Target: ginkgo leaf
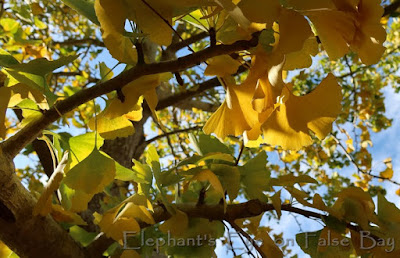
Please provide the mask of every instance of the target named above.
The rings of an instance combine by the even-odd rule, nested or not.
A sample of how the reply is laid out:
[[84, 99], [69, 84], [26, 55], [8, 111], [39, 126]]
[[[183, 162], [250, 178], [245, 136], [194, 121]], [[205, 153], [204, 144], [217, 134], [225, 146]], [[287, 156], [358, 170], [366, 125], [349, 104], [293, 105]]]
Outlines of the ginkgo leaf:
[[8, 87], [0, 87], [0, 139], [5, 139], [6, 135], [6, 129], [5, 124], [6, 112], [11, 95], [11, 89]]
[[[115, 174], [115, 161], [107, 157], [100, 153], [100, 151], [95, 148], [90, 155], [83, 160], [71, 169], [66, 175], [63, 181], [67, 186], [73, 189], [82, 191], [88, 194], [94, 194], [102, 191], [104, 187], [112, 182], [114, 178]], [[96, 164], [95, 166], [92, 164]]]
[[227, 76], [236, 73], [237, 70], [241, 64], [240, 63], [240, 62], [234, 59], [228, 55], [222, 55], [207, 60], [208, 65], [204, 72], [204, 75], [209, 75], [209, 76], [213, 75], [221, 77]]
[[[278, 52], [281, 54], [286, 54], [291, 52], [295, 52], [301, 50], [304, 44], [305, 40], [309, 38], [312, 34], [310, 26], [308, 22], [303, 15], [295, 11], [287, 9], [282, 9], [278, 20], [279, 24], [279, 30], [278, 39], [276, 39], [275, 47], [274, 51]], [[279, 57], [278, 60], [282, 60]]]
[[88, 18], [89, 20], [98, 25], [100, 25], [99, 21], [98, 21], [92, 1], [78, 0], [62, 0], [63, 3], [75, 10], [79, 13]]
[[211, 170], [206, 169], [201, 171], [200, 171], [194, 175], [194, 177], [190, 180], [193, 181], [200, 181], [198, 182], [208, 181], [218, 194], [220, 194], [221, 197], [225, 199], [224, 195], [224, 191], [220, 181], [218, 178]]
[[315, 37], [314, 36], [309, 38], [304, 42], [303, 47], [302, 49], [296, 52], [292, 52], [287, 54], [286, 56], [286, 60], [283, 69], [286, 70], [291, 70], [310, 67], [312, 64], [312, 60], [311, 56], [315, 56], [319, 52], [318, 43]]
[[103, 31], [103, 35], [107, 35], [107, 34], [115, 32], [123, 34], [124, 30], [125, 22], [127, 18], [129, 9], [127, 7], [124, 0], [96, 0], [94, 5], [95, 9], [96, 15], [101, 25]]
[[345, 189], [338, 194], [338, 199], [332, 207], [332, 209], [339, 210], [341, 217], [346, 219], [348, 221], [352, 221], [357, 223], [364, 229], [368, 228], [369, 221], [377, 224], [377, 219], [374, 212], [375, 208], [375, 205], [369, 193], [363, 191], [362, 189], [354, 187], [350, 187]]
[[137, 59], [138, 57], [136, 49], [133, 44], [130, 38], [122, 34], [116, 32], [112, 32], [108, 34], [103, 34], [103, 39], [104, 43], [111, 55], [111, 56], [122, 63], [133, 65], [137, 64]]
[[121, 255], [120, 258], [141, 258], [141, 256], [134, 250], [124, 250]]
[[239, 167], [239, 170], [241, 174], [241, 182], [244, 187], [244, 190], [247, 195], [249, 199], [253, 199], [257, 198], [262, 201], [266, 201], [266, 197], [262, 192], [268, 190], [268, 188], [270, 177], [270, 170], [269, 172], [266, 167], [267, 159], [267, 154], [263, 151], [255, 157], [250, 160], [243, 166]]
[[175, 214], [169, 219], [165, 221], [162, 225], [160, 225], [159, 229], [166, 234], [170, 232], [172, 236], [177, 237], [183, 236], [187, 229], [189, 225], [189, 220], [187, 214], [177, 209]]
[[45, 97], [42, 92], [38, 90], [21, 83], [17, 83], [17, 84], [10, 87], [12, 91], [12, 95], [9, 102], [8, 106], [13, 107], [19, 104], [22, 100], [26, 99], [30, 99], [37, 103], [40, 108], [43, 109], [49, 109], [49, 106]]
[[237, 136], [242, 135], [244, 131], [249, 130], [258, 122], [258, 114], [252, 107], [251, 103], [256, 85], [256, 81], [251, 80], [247, 80], [240, 85], [236, 85], [232, 78], [228, 77], [224, 77], [223, 80], [227, 87], [226, 98], [223, 103], [209, 119], [203, 128], [204, 133], [208, 134], [215, 133], [216, 136], [222, 139], [229, 135]]
[[153, 217], [149, 211], [147, 210], [145, 206], [137, 205], [132, 202], [128, 202], [126, 205], [120, 212], [115, 219], [116, 220], [123, 217], [130, 218], [134, 218], [144, 222], [148, 224], [155, 224]]
[[297, 183], [312, 183], [316, 184], [317, 182], [316, 180], [311, 177], [307, 175], [302, 175], [296, 176], [291, 173], [291, 174], [286, 175], [282, 175], [278, 177], [279, 178], [275, 180], [271, 180], [271, 184], [275, 186], [291, 186]]
[[374, 0], [365, 0], [358, 4], [357, 12], [357, 21], [361, 24], [359, 24], [353, 41], [351, 44], [351, 48], [355, 50], [363, 63], [367, 65], [371, 65], [377, 63], [382, 56], [383, 52], [385, 51], [385, 47], [382, 45], [386, 38], [386, 32], [380, 23], [380, 20], [384, 12], [384, 10], [381, 5], [380, 1]]
[[70, 155], [69, 168], [71, 168], [81, 161], [82, 161], [91, 154], [93, 150], [95, 147], [99, 148], [103, 145], [104, 141], [105, 140], [100, 137], [96, 137], [96, 133], [92, 132], [88, 133], [72, 137], [68, 139]]
[[[354, 18], [351, 14], [335, 10], [317, 10], [311, 11], [304, 12], [310, 19], [314, 26], [323, 46], [331, 60], [335, 60], [343, 56], [349, 52], [349, 44], [353, 39], [355, 34], [356, 28], [354, 22]], [[336, 21], [333, 23], [332, 21]]]
[[103, 139], [114, 139], [118, 137], [126, 137], [133, 134], [135, 130], [131, 121], [124, 116], [109, 119], [111, 118], [105, 117], [104, 113], [97, 116], [97, 128], [96, 125], [96, 119], [94, 118], [89, 121], [89, 128], [93, 130], [97, 129], [97, 131]]
[[281, 195], [281, 190], [280, 190], [274, 194], [271, 198], [272, 203], [276, 212], [278, 216], [278, 219], [280, 219], [282, 213], [281, 212], [281, 206], [282, 202], [280, 197]]
[[268, 233], [264, 231], [261, 235], [260, 233], [260, 237], [262, 241], [262, 246], [261, 244], [260, 248], [264, 253], [267, 257], [272, 257], [283, 258], [283, 254], [279, 247], [276, 245], [275, 241], [272, 240]]
[[294, 96], [286, 87], [282, 94], [288, 99], [272, 114], [262, 126], [263, 134], [265, 142], [274, 145], [279, 145], [286, 149], [297, 150], [312, 143], [312, 139], [309, 134], [310, 129], [319, 139], [323, 139], [331, 130], [332, 123], [341, 111], [341, 90], [333, 75], [329, 74], [314, 91], [304, 96]]
[[88, 194], [82, 191], [72, 189], [65, 185], [66, 184], [61, 183], [60, 188], [60, 192], [62, 197], [61, 201], [62, 205], [65, 209], [70, 211], [73, 212], [80, 212], [86, 210], [87, 210], [89, 201], [93, 198], [94, 194]]
[[237, 197], [240, 187], [240, 174], [239, 170], [236, 166], [232, 166], [221, 164], [212, 164], [210, 168], [211, 171], [215, 173], [219, 178], [224, 188], [227, 192], [230, 200], [232, 202]]
[[101, 215], [96, 212], [92, 215], [95, 217], [95, 222], [106, 235], [107, 236], [117, 241], [121, 241], [124, 236], [124, 232], [135, 232], [140, 233], [140, 227], [138, 223], [134, 218], [130, 218], [122, 217], [114, 221], [115, 216], [119, 209], [113, 209], [104, 213], [106, 214]]
[[129, 83], [122, 88], [122, 93], [124, 97], [123, 101], [117, 98], [113, 99], [110, 104], [106, 109], [104, 113], [107, 117], [111, 118], [115, 118], [128, 113], [135, 110], [138, 110], [141, 103], [139, 100], [141, 95], [156, 88], [160, 84], [163, 74], [156, 74], [152, 75], [143, 76]]
[[265, 23], [269, 26], [272, 25], [273, 21], [277, 20], [282, 7], [278, 0], [266, 1], [258, 1], [255, 5], [255, 2], [251, 0], [243, 0], [239, 2], [238, 6], [246, 17], [252, 22], [261, 23]]
[[130, 8], [130, 12], [128, 17], [135, 22], [142, 31], [147, 34], [149, 39], [154, 42], [161, 45], [170, 45], [171, 43], [173, 31], [172, 28], [173, 7], [167, 3], [162, 2], [154, 0], [148, 0], [145, 2], [141, 0], [132, 0], [128, 2]]
[[97, 233], [93, 232], [88, 232], [84, 229], [78, 226], [75, 225], [69, 228], [69, 233], [73, 239], [81, 244], [82, 244], [83, 247], [90, 245], [97, 235]]
[[381, 193], [378, 193], [378, 205], [377, 203], [378, 208], [377, 210], [378, 218], [383, 221], [387, 222], [396, 223], [400, 223], [400, 211], [396, 206], [396, 205], [388, 201], [387, 200]]
[[97, 17], [101, 25], [103, 41], [112, 56], [120, 62], [134, 65], [137, 61], [137, 54], [136, 49], [133, 48], [133, 44], [131, 40], [124, 35], [125, 30], [124, 28], [126, 19], [127, 19], [129, 10], [127, 3], [123, 0], [96, 0], [94, 5]]
[[51, 211], [50, 213], [54, 219], [55, 220], [59, 222], [63, 222], [72, 223], [78, 225], [87, 225], [87, 223], [77, 214], [70, 211], [64, 210], [64, 208], [60, 205], [53, 205], [55, 204], [51, 205]]

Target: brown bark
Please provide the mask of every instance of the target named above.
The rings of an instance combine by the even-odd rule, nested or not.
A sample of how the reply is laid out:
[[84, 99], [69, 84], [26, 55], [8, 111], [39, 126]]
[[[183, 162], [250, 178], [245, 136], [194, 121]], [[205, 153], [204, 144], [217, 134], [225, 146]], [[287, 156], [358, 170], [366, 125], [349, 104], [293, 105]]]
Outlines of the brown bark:
[[36, 201], [26, 188], [22, 185], [20, 180], [15, 174], [13, 162], [5, 156], [0, 149], [0, 238], [5, 244], [21, 257], [39, 258], [42, 257], [85, 257], [85, 250], [71, 238], [69, 234], [49, 215], [45, 217], [37, 216], [33, 216], [32, 214]]

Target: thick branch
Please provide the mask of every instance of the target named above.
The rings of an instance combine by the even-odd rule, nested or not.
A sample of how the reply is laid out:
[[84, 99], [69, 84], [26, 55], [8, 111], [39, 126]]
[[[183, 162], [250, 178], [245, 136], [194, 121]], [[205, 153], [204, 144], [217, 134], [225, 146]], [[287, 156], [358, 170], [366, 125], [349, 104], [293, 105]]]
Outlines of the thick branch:
[[[233, 221], [237, 219], [251, 218], [259, 215], [265, 212], [275, 210], [274, 206], [269, 203], [264, 203], [256, 199], [241, 203], [227, 205], [225, 214], [224, 212], [224, 208], [222, 204], [210, 205], [198, 205], [195, 203], [185, 203], [177, 204], [176, 208], [186, 213], [188, 217], [195, 218], [204, 218], [209, 220], [228, 221]], [[281, 210], [302, 215], [308, 218], [315, 218], [325, 220], [329, 216], [319, 213], [294, 207], [289, 204], [282, 204]], [[95, 253], [97, 252], [102, 253], [113, 241], [109, 239], [104, 235], [98, 238], [95, 242], [91, 244], [88, 248], [89, 253]], [[158, 223], [169, 219], [171, 216], [163, 206], [155, 206], [153, 216], [155, 222]], [[347, 223], [346, 226], [350, 229], [358, 232], [362, 230], [360, 227]], [[153, 226], [143, 222], [138, 222], [141, 228]], [[107, 243], [102, 246], [98, 243]]]
[[144, 65], [136, 66], [128, 71], [124, 72], [110, 80], [96, 85], [90, 88], [85, 89], [62, 101], [57, 102], [52, 108], [48, 110], [39, 118], [22, 129], [17, 133], [6, 141], [1, 144], [3, 148], [4, 153], [10, 157], [14, 157], [18, 153], [29, 143], [33, 141], [44, 129], [59, 118], [64, 114], [72, 110], [80, 105], [100, 96], [121, 88], [128, 83], [142, 76], [166, 72], [177, 72], [195, 66], [212, 57], [248, 49], [257, 45], [259, 33], [255, 33], [251, 40], [241, 40], [229, 45], [219, 45], [207, 48], [201, 51], [176, 59], [176, 60]]
[[84, 249], [76, 242], [72, 238], [50, 215], [44, 217], [40, 216], [32, 216], [36, 201], [28, 191], [21, 183], [14, 171], [13, 164], [2, 152], [0, 147], [0, 239], [17, 254], [21, 257], [83, 257], [87, 257]]

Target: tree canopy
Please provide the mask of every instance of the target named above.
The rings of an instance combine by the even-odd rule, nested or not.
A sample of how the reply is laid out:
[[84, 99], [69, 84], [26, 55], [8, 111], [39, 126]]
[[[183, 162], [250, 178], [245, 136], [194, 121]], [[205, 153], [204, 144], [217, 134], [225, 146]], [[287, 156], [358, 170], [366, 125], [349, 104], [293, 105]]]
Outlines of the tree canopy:
[[[400, 1], [357, 0], [85, 0], [7, 0], [0, 3], [0, 257], [194, 257], [295, 257], [307, 254], [312, 257], [400, 257], [400, 211], [393, 194], [400, 195], [400, 181], [390, 156], [378, 161], [371, 152], [379, 143], [372, 138], [392, 126], [393, 118], [387, 115], [385, 101], [390, 88], [395, 95], [400, 91], [399, 66], [400, 24], [399, 13]], [[295, 246], [289, 245], [284, 217], [289, 214], [295, 217]], [[298, 216], [320, 224], [319, 230], [307, 230], [307, 222], [299, 223]]]

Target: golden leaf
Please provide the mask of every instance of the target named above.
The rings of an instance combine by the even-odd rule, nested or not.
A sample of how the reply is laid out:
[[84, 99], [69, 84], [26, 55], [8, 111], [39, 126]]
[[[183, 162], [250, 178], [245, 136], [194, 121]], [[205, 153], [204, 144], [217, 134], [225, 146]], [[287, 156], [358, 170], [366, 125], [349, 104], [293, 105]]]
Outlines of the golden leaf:
[[215, 75], [221, 77], [228, 76], [235, 73], [240, 65], [240, 62], [234, 59], [228, 55], [222, 55], [207, 60], [208, 65], [205, 71], [204, 70], [204, 75]]
[[187, 230], [189, 224], [189, 220], [187, 214], [179, 210], [176, 210], [176, 214], [171, 217], [171, 218], [167, 220], [159, 227], [162, 232], [166, 233], [170, 232], [172, 236], [176, 237], [183, 236], [184, 234]]
[[265, 142], [274, 145], [279, 145], [286, 149], [297, 150], [312, 143], [312, 139], [309, 134], [310, 129], [319, 139], [323, 139], [331, 130], [332, 124], [341, 110], [341, 88], [337, 83], [333, 75], [329, 74], [314, 91], [304, 96], [294, 96], [286, 87], [282, 94], [286, 100], [267, 120], [262, 126], [263, 134]]

